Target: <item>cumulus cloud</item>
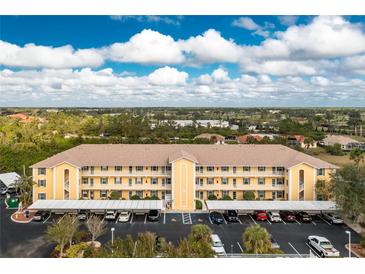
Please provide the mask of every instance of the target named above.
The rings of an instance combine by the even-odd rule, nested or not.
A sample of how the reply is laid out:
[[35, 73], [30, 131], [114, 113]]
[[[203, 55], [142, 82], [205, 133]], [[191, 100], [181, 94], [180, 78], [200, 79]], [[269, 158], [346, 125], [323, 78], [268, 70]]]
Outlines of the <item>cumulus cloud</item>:
[[232, 25], [235, 26], [249, 30], [257, 30], [261, 28], [258, 24], [257, 24], [249, 17], [241, 17], [233, 21]]
[[278, 16], [279, 21], [282, 25], [289, 26], [294, 25], [297, 21], [299, 18], [299, 16], [291, 15], [287, 15], [283, 16]]
[[160, 68], [149, 74], [148, 78], [151, 84], [156, 85], [185, 85], [188, 78], [188, 74], [185, 72], [178, 71], [176, 68], [172, 68], [167, 66], [166, 67]]
[[112, 18], [110, 19], [117, 21], [123, 21], [134, 20], [139, 22], [156, 23], [163, 23], [171, 25], [180, 25], [181, 21], [183, 18], [183, 16], [176, 16], [172, 17], [162, 16], [153, 15], [145, 16], [140, 16], [120, 15], [114, 15], [109, 17]]
[[96, 67], [103, 64], [104, 60], [101, 54], [96, 49], [84, 49], [74, 50], [72, 46], [68, 45], [60, 47], [54, 47], [38, 46], [34, 44], [27, 44], [23, 47], [18, 46], [4, 41], [0, 41], [0, 64], [12, 67], [24, 67], [22, 68], [31, 67], [56, 68], [66, 68], [83, 67], [87, 66], [92, 67]]

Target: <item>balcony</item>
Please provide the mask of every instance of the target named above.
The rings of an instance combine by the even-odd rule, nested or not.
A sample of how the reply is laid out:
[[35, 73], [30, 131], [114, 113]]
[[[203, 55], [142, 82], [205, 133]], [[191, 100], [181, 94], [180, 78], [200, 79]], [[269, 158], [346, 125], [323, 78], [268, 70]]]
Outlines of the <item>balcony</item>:
[[202, 173], [197, 171], [196, 173], [196, 177], [283, 177], [285, 176], [285, 172], [234, 172], [221, 172], [223, 171], [202, 172]]
[[259, 190], [278, 191], [285, 190], [285, 185], [283, 184], [273, 186], [272, 184], [221, 184], [204, 184], [203, 186], [201, 185], [196, 185], [196, 191], [213, 190], [221, 191], [222, 190], [243, 190], [241, 191], [250, 190]]
[[81, 176], [96, 177], [171, 177], [171, 173], [170, 171], [166, 172], [156, 171], [131, 171], [133, 172], [125, 171], [96, 171], [92, 172], [89, 170], [85, 171], [81, 171]]
[[91, 185], [87, 184], [83, 184], [82, 187], [83, 190], [171, 190], [173, 186], [169, 185], [156, 184], [149, 184], [151, 183], [145, 184], [131, 184], [133, 185], [125, 184], [117, 184], [112, 183], [108, 184], [95, 184]]

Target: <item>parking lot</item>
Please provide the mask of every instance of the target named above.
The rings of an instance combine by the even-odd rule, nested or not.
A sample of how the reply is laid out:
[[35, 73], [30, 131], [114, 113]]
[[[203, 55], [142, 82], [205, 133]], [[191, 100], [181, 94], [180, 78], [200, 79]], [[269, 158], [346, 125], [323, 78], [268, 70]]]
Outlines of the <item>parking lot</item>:
[[[128, 233], [135, 237], [141, 232], [150, 231], [164, 237], [175, 245], [183, 238], [189, 234], [192, 225], [199, 224], [207, 224], [221, 239], [227, 253], [242, 253], [243, 249], [242, 239], [242, 235], [245, 229], [251, 225], [258, 223], [267, 229], [272, 236], [278, 243], [283, 251], [287, 254], [309, 254], [309, 248], [306, 243], [306, 240], [309, 235], [314, 235], [323, 236], [329, 239], [337, 250], [339, 250], [342, 257], [348, 256], [348, 252], [345, 246], [348, 240], [348, 235], [344, 232], [349, 229], [352, 233], [352, 242], [360, 242], [360, 236], [345, 225], [332, 225], [315, 215], [311, 223], [302, 223], [298, 222], [290, 223], [271, 223], [268, 221], [259, 222], [249, 215], [239, 215], [239, 222], [233, 223], [229, 223], [226, 219], [223, 224], [219, 225], [213, 224], [209, 217], [209, 213], [192, 213], [188, 214], [176, 213], [162, 213], [157, 222], [149, 222], [145, 215], [133, 215], [129, 222], [125, 223], [121, 223], [114, 221], [105, 221], [109, 230], [106, 234], [102, 236], [99, 240], [104, 243], [110, 240], [111, 237], [110, 228], [115, 227], [115, 237], [125, 237]], [[46, 241], [44, 237], [47, 226], [53, 222], [57, 222], [61, 219], [63, 215], [52, 214], [49, 218], [41, 222], [32, 222], [28, 224], [21, 224], [15, 223], [10, 220], [10, 215], [15, 211], [5, 209], [2, 205], [1, 210], [1, 237], [0, 241], [2, 257], [48, 257], [52, 250], [53, 246]]]

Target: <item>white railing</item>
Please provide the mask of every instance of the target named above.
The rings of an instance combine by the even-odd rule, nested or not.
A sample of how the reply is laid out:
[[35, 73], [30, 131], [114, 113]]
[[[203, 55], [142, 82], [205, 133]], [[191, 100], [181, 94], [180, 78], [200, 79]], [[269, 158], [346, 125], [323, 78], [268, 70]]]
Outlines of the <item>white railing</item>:
[[283, 177], [285, 176], [285, 172], [235, 172], [237, 173], [231, 172], [218, 172], [214, 171], [210, 172], [202, 172], [202, 173], [197, 171], [196, 173], [196, 177]]

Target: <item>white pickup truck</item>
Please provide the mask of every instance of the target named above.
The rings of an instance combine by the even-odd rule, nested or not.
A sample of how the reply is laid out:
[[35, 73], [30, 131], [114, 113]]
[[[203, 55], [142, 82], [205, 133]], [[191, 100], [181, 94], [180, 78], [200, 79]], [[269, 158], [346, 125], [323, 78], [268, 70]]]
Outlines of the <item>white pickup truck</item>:
[[327, 238], [318, 236], [309, 236], [308, 238], [308, 242], [309, 246], [315, 250], [321, 257], [339, 257], [340, 255], [339, 251], [335, 249], [331, 243]]

